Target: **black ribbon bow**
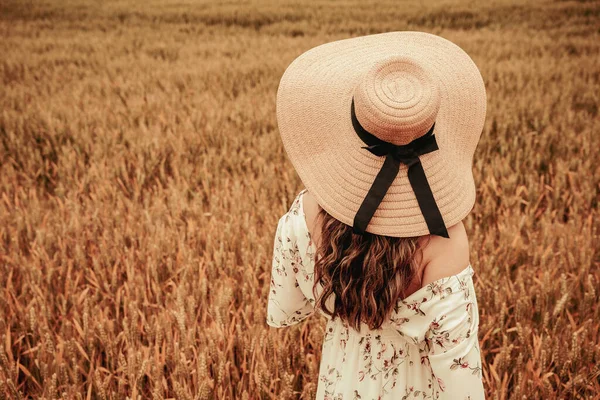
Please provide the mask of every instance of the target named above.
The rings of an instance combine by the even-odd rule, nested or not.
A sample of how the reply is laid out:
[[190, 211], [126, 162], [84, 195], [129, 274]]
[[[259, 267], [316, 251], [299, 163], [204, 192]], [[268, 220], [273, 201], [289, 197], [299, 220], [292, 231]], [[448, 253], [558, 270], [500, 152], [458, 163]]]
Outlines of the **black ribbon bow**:
[[359, 137], [368, 145], [363, 148], [378, 156], [386, 156], [384, 163], [354, 218], [353, 232], [362, 235], [378, 207], [399, 171], [400, 163], [404, 163], [408, 168], [408, 178], [428, 227], [431, 234], [449, 238], [442, 216], [436, 203], [422, 166], [419, 156], [437, 150], [438, 146], [433, 134], [435, 122], [427, 133], [405, 145], [397, 145], [382, 140], [365, 130], [356, 118], [354, 100], [352, 98], [351, 114], [353, 126]]

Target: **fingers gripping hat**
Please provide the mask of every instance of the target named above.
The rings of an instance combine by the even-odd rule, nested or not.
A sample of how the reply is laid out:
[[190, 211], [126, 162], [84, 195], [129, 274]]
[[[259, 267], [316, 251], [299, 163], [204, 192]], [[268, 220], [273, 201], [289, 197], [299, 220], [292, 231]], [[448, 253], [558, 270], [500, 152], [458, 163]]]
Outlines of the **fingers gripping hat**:
[[361, 234], [365, 232], [394, 237], [418, 236], [430, 234], [448, 237], [447, 228], [459, 222], [471, 211], [475, 201], [475, 185], [472, 173], [472, 161], [484, 124], [486, 109], [486, 96], [484, 82], [478, 69], [470, 57], [458, 46], [444, 38], [424, 32], [402, 31], [362, 36], [322, 44], [303, 53], [288, 66], [281, 79], [277, 93], [277, 121], [284, 148], [300, 178], [322, 208], [335, 218], [353, 227], [354, 233]]

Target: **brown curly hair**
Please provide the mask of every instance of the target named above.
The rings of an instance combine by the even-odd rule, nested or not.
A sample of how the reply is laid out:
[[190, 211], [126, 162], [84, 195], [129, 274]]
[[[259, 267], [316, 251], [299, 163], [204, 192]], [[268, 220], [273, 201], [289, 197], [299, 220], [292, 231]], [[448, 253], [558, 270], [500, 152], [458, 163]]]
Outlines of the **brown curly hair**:
[[[366, 323], [370, 329], [379, 329], [395, 308], [399, 299], [404, 298], [407, 289], [420, 268], [417, 262], [418, 252], [422, 256], [422, 250], [425, 246], [419, 246], [419, 237], [408, 237], [402, 238], [376, 235], [365, 231], [364, 235], [353, 234], [352, 227], [337, 220], [321, 208], [317, 215], [316, 221], [321, 220], [321, 237], [317, 252], [321, 257], [316, 257], [313, 292], [316, 299], [316, 305], [325, 313], [333, 318], [339, 317], [350, 326], [360, 331], [361, 323]], [[334, 295], [334, 310], [329, 310], [326, 305], [331, 295]], [[317, 289], [320, 282], [324, 290], [317, 297]]]

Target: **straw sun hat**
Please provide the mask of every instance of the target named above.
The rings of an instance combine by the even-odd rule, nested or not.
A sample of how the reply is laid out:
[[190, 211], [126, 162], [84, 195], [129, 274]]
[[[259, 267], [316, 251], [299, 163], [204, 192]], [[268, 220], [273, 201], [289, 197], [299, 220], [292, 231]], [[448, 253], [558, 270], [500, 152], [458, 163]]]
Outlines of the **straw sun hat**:
[[482, 76], [471, 58], [458, 46], [444, 38], [424, 32], [402, 31], [362, 36], [322, 44], [303, 53], [287, 67], [279, 84], [276, 109], [278, 125], [285, 151], [305, 186], [313, 195], [320, 206], [332, 216], [353, 228], [354, 233], [369, 233], [395, 237], [419, 236], [430, 234], [448, 237], [447, 228], [459, 222], [473, 209], [476, 191], [472, 171], [472, 159], [483, 128], [486, 111], [486, 93]]

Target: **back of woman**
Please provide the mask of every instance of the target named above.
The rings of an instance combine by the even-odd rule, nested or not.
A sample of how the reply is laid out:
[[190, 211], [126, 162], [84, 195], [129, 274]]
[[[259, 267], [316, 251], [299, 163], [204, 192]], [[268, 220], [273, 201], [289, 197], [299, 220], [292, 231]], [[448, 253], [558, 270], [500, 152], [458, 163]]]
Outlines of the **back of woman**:
[[473, 207], [476, 193], [470, 165], [485, 119], [485, 89], [479, 71], [467, 54], [448, 40], [424, 32], [393, 32], [329, 42], [305, 52], [288, 67], [279, 86], [277, 104], [278, 124], [286, 152], [306, 187], [297, 194], [276, 228], [266, 323], [277, 328], [299, 323], [316, 311], [327, 317], [318, 381], [317, 399], [484, 399], [478, 334], [479, 316], [467, 235], [462, 221]]

